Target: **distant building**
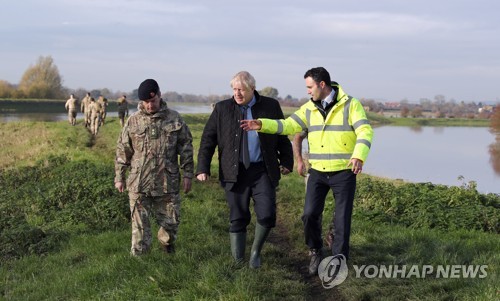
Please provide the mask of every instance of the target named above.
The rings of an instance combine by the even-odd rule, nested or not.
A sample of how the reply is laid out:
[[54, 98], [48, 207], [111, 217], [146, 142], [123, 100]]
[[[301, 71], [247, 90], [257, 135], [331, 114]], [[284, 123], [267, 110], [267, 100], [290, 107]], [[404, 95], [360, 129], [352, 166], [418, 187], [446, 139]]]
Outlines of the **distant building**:
[[384, 104], [384, 108], [387, 110], [399, 110], [401, 108], [401, 104], [398, 102], [385, 102]]
[[490, 105], [486, 105], [478, 109], [478, 113], [491, 113], [493, 112], [495, 107]]

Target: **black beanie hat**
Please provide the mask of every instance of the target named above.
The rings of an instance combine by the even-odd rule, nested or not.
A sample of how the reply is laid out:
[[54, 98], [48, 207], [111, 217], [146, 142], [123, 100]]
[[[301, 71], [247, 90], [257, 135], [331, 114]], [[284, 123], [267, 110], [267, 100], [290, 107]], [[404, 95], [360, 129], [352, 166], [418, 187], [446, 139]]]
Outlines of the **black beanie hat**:
[[159, 87], [157, 82], [153, 79], [147, 79], [141, 83], [138, 89], [138, 94], [139, 100], [146, 100], [151, 98], [155, 96], [159, 91]]

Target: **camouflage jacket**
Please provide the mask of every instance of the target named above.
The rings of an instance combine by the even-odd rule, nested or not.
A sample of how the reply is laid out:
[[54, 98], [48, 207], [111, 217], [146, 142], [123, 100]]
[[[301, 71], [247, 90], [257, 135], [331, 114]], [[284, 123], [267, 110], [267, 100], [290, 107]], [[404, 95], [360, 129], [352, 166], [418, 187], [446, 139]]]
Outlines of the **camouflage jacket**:
[[126, 99], [122, 97], [117, 100], [118, 112], [123, 113], [128, 112], [128, 103]]
[[190, 131], [178, 112], [168, 109], [166, 103], [162, 101], [160, 111], [153, 114], [146, 113], [140, 102], [137, 112], [130, 116], [122, 131], [117, 143], [115, 166], [115, 182], [125, 182], [126, 171], [130, 166], [130, 172], [127, 179], [127, 187], [130, 192], [141, 193], [157, 196], [169, 193], [178, 193], [180, 189], [180, 169], [183, 169], [183, 177], [192, 179], [194, 170], [192, 136]]
[[105, 98], [102, 96], [100, 96], [97, 101], [97, 102], [101, 104], [102, 110], [101, 108], [101, 112], [106, 112], [107, 106], [108, 106], [108, 102], [107, 98]]
[[76, 111], [78, 104], [78, 100], [76, 98], [72, 97], [70, 98], [69, 98], [65, 104], [65, 109], [71, 111]]
[[96, 101], [92, 102], [91, 100], [91, 103], [89, 107], [88, 108], [92, 116], [96, 116], [100, 114], [102, 112], [103, 108], [102, 104]]
[[84, 112], [90, 113], [89, 108], [89, 107], [91, 103], [90, 96], [86, 96], [82, 99], [81, 104], [81, 110], [82, 114]]

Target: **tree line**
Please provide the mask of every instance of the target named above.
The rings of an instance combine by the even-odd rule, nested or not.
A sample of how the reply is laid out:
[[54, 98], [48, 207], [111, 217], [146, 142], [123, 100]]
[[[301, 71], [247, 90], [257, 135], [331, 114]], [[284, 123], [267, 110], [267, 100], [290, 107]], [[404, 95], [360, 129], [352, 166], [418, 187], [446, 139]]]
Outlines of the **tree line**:
[[[72, 93], [81, 100], [89, 92], [94, 99], [100, 96], [112, 99], [116, 99], [125, 94], [129, 100], [137, 100], [137, 88], [130, 92], [114, 91], [107, 88], [86, 90], [82, 88], [73, 89], [63, 86], [63, 81], [58, 69], [51, 56], [40, 56], [35, 64], [29, 67], [24, 73], [18, 85], [0, 79], [0, 98], [9, 99], [66, 99]], [[398, 111], [398, 115], [402, 117], [421, 117], [425, 115], [440, 118], [444, 117], [469, 118], [489, 118], [493, 113], [493, 106], [487, 106], [480, 102], [466, 103], [462, 101], [458, 102], [452, 98], [448, 102], [444, 95], [436, 95], [433, 100], [423, 98], [417, 103], [411, 103], [405, 99], [398, 102], [382, 102], [371, 99], [359, 99], [368, 111], [382, 113], [390, 111]], [[220, 95], [207, 95], [181, 94], [170, 90], [161, 96], [171, 102], [190, 103], [201, 103], [210, 104], [222, 99], [231, 98], [230, 94]], [[298, 107], [308, 101], [307, 97], [299, 99], [290, 96], [280, 97], [278, 89], [272, 87], [265, 87], [258, 92], [262, 95], [277, 99], [284, 106]]]
[[445, 96], [441, 95], [436, 95], [433, 100], [425, 98], [420, 99], [419, 103], [411, 103], [407, 100], [403, 100], [399, 102], [387, 102], [383, 103], [370, 99], [361, 99], [361, 101], [365, 107], [366, 110], [377, 113], [394, 113], [399, 116], [404, 118], [409, 117], [417, 118], [421, 117], [444, 118], [476, 118], [487, 119], [491, 117], [494, 111], [495, 105], [490, 105], [479, 102], [468, 102], [462, 101], [458, 102], [454, 99], [446, 100]]
[[18, 85], [12, 84], [4, 80], [0, 80], [0, 98], [29, 98], [52, 99], [62, 98], [66, 97], [65, 89], [62, 85], [62, 78], [59, 73], [58, 69], [51, 56], [45, 57], [41, 56], [35, 65], [30, 66], [24, 73]]
[[[101, 96], [112, 99], [116, 99], [125, 94], [129, 100], [138, 100], [138, 90], [136, 89], [130, 92], [114, 91], [107, 88], [86, 90], [82, 88], [73, 89], [63, 86], [63, 81], [58, 69], [51, 56], [40, 56], [35, 64], [30, 66], [24, 73], [18, 85], [0, 79], [0, 98], [7, 99], [66, 99], [71, 93], [81, 100], [88, 92], [94, 98]], [[199, 103], [205, 103], [210, 104], [222, 99], [231, 98], [230, 94], [220, 95], [208, 95], [180, 94], [172, 90], [162, 94], [162, 97], [172, 102]], [[260, 94], [281, 100], [284, 104], [297, 105], [299, 100], [289, 95], [283, 99], [279, 99], [279, 93], [277, 89], [272, 87], [266, 87], [259, 91]], [[303, 103], [307, 100], [303, 98]]]

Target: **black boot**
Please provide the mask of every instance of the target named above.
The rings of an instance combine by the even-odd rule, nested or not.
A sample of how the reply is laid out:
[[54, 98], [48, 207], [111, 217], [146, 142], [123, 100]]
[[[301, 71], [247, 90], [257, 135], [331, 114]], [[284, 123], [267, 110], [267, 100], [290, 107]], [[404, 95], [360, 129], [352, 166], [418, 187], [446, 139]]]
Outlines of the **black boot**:
[[237, 263], [241, 263], [244, 259], [246, 240], [246, 232], [242, 232], [234, 233], [230, 232], [230, 238], [231, 252], [233, 257]]
[[320, 249], [311, 249], [309, 253], [310, 258], [310, 262], [308, 270], [310, 276], [311, 275], [317, 275], [318, 273], [318, 268], [323, 258], [322, 257], [322, 250]]
[[266, 228], [257, 223], [256, 222], [255, 235], [255, 236], [251, 251], [251, 255], [249, 264], [250, 268], [259, 268], [261, 265], [261, 252], [263, 245], [269, 234], [271, 230], [271, 228]]

